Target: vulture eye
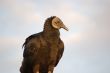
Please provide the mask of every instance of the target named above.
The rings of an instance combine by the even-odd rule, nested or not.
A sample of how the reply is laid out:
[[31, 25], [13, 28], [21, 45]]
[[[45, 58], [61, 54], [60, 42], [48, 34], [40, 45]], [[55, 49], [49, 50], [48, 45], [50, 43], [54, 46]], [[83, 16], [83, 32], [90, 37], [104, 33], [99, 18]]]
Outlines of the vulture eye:
[[60, 23], [60, 21], [56, 22], [59, 23]]
[[57, 22], [54, 23], [57, 24]]

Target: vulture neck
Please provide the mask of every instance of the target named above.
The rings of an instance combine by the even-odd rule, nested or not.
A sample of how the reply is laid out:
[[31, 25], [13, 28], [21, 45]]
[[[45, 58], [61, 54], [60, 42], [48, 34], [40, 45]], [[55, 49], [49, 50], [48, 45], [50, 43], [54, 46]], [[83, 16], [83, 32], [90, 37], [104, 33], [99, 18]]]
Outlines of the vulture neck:
[[44, 25], [43, 35], [46, 40], [49, 41], [53, 41], [51, 42], [58, 41], [60, 37], [60, 33], [58, 29], [53, 28], [51, 25], [46, 25], [48, 26]]

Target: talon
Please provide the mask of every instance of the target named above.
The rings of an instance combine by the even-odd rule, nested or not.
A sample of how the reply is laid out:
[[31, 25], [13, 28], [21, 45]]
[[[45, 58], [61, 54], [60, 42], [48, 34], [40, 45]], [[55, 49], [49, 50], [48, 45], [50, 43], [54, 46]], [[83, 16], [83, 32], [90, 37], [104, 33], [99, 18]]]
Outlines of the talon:
[[35, 72], [38, 73], [40, 72]]
[[51, 71], [48, 71], [48, 73], [51, 73]]

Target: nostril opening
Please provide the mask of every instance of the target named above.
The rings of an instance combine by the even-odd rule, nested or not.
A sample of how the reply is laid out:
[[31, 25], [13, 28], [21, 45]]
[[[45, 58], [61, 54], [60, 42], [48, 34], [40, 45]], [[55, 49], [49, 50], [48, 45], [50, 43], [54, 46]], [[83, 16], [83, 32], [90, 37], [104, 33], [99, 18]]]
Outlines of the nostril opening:
[[57, 22], [54, 23], [57, 24]]

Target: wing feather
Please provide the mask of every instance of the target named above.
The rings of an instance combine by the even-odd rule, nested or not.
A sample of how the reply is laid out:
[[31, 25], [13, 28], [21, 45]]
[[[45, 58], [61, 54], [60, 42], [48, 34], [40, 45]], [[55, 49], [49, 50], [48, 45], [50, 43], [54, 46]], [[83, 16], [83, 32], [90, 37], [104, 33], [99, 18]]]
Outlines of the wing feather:
[[59, 42], [59, 46], [58, 44], [59, 48], [57, 56], [57, 58], [55, 66], [57, 66], [57, 65], [59, 62], [63, 54], [64, 50], [64, 44], [62, 40], [60, 38]]
[[39, 48], [40, 48], [40, 42], [39, 38], [40, 36], [36, 34], [35, 34], [33, 35], [32, 35], [28, 37], [23, 45], [24, 47], [23, 57], [33, 56], [33, 55], [37, 53]]

